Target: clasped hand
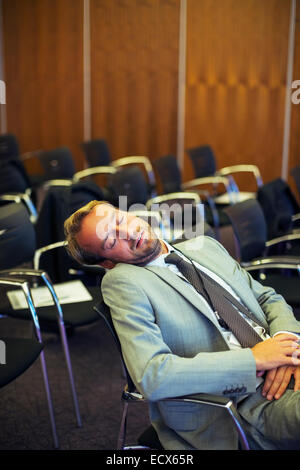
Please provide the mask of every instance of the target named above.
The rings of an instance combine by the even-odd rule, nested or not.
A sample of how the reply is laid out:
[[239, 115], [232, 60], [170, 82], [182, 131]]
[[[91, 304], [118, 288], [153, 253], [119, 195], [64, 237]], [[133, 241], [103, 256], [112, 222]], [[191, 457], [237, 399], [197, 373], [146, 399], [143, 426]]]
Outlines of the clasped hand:
[[293, 375], [295, 380], [294, 391], [300, 390], [300, 346], [296, 336], [289, 334], [280, 334], [272, 338], [268, 339], [255, 345], [252, 350], [256, 363], [257, 375], [260, 376], [267, 371], [262, 391], [262, 395], [266, 397], [268, 400], [277, 399], [281, 397], [285, 391]]
[[294, 387], [294, 391], [300, 390], [300, 366], [282, 366], [268, 371], [266, 375], [265, 380], [262, 391], [262, 395], [266, 397], [268, 400], [272, 400], [273, 398], [278, 399], [282, 396], [286, 389], [293, 375], [294, 376], [295, 382]]

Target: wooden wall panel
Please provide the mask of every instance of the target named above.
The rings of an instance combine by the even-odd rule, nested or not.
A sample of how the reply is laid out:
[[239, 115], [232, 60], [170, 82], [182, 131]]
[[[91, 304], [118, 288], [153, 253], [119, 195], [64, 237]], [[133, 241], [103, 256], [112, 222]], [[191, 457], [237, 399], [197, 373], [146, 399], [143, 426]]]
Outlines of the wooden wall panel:
[[152, 158], [168, 153], [176, 153], [178, 80], [179, 1], [180, 0], [91, 0], [91, 70], [92, 92], [92, 134], [94, 138], [106, 138], [113, 158], [129, 155], [146, 155]]
[[[298, 104], [292, 104], [291, 119], [290, 153], [289, 154], [289, 170], [296, 166], [300, 165], [300, 103]], [[300, 0], [297, 0], [296, 5], [296, 16], [295, 39], [294, 61], [293, 76], [293, 80], [300, 80]], [[300, 202], [300, 195], [297, 190], [296, 186], [292, 177], [289, 175], [288, 181], [294, 193], [298, 198]], [[300, 94], [297, 94], [298, 98], [300, 97]]]
[[15, 134], [20, 142], [21, 151], [25, 152], [37, 149], [50, 149], [61, 146], [68, 146], [76, 159], [77, 168], [81, 168], [82, 153], [78, 145], [83, 139], [83, 65], [82, 50], [83, 22], [83, 0], [3, 0], [3, 11], [5, 75], [7, 87], [7, 130]]
[[[252, 163], [258, 165], [265, 182], [281, 175], [281, 166], [284, 110], [290, 2], [286, 0], [200, 0], [189, 0], [187, 11], [187, 76], [186, 99], [186, 148], [207, 144], [212, 146], [217, 157], [218, 167], [241, 163]], [[187, 156], [185, 160], [185, 180], [194, 175]], [[243, 178], [243, 187], [248, 182]]]

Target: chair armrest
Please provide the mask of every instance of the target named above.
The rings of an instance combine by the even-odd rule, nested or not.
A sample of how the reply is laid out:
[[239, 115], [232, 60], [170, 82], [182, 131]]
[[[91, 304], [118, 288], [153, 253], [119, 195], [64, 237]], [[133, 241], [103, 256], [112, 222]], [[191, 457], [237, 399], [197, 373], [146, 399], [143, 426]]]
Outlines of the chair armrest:
[[220, 407], [226, 410], [229, 414], [237, 430], [241, 445], [244, 450], [250, 450], [249, 444], [247, 438], [243, 429], [241, 421], [239, 415], [235, 406], [232, 400], [221, 396], [209, 394], [200, 394], [196, 396], [187, 396], [171, 398], [164, 399], [163, 401], [178, 401], [182, 402], [204, 404], [210, 406]]
[[59, 300], [49, 276], [45, 271], [41, 270], [21, 268], [17, 268], [15, 269], [11, 269], [3, 271], [0, 271], [0, 275], [19, 276], [23, 278], [31, 279], [35, 277], [41, 278], [48, 289], [51, 295], [53, 300], [56, 307], [58, 319], [61, 325], [64, 323], [63, 314], [61, 306]]
[[156, 196], [147, 200], [146, 205], [147, 211], [151, 211], [153, 206], [154, 206], [154, 210], [159, 210], [159, 205], [165, 203], [170, 203], [170, 201], [174, 201], [175, 204], [178, 200], [182, 200], [193, 201], [194, 204], [201, 204], [201, 199], [199, 195], [198, 191], [189, 192], [185, 191], [176, 191], [178, 192], [169, 193]]
[[144, 156], [125, 156], [127, 157], [122, 157], [114, 160], [110, 163], [115, 167], [124, 166], [130, 164], [136, 164], [140, 163], [145, 165], [145, 166], [148, 171], [152, 171], [153, 170], [152, 165], [148, 157]]
[[98, 166], [94, 167], [90, 167], [75, 173], [73, 177], [73, 182], [77, 182], [86, 177], [99, 174], [113, 174], [117, 172], [116, 168], [112, 166]]
[[249, 172], [253, 173], [258, 187], [262, 186], [263, 184], [262, 178], [259, 170], [257, 166], [256, 165], [246, 164], [242, 164], [238, 165], [235, 165], [224, 167], [220, 169], [216, 172], [216, 175], [223, 176], [227, 176], [234, 173], [245, 172]]
[[186, 182], [182, 183], [182, 187], [184, 190], [188, 189], [195, 188], [198, 186], [210, 184], [216, 185], [218, 184], [222, 184], [225, 188], [227, 194], [228, 192], [230, 199], [232, 195], [232, 203], [234, 202], [233, 195], [231, 188], [231, 184], [230, 179], [224, 176], [220, 176], [216, 175], [217, 176], [211, 176], [199, 178], [196, 178]]
[[155, 188], [156, 182], [155, 177], [153, 169], [151, 162], [149, 158], [145, 156], [127, 156], [111, 161], [111, 165], [117, 168], [121, 166], [125, 166], [129, 164], [143, 164], [145, 167], [146, 171], [148, 175], [150, 185]]
[[[216, 407], [220, 407], [226, 410], [229, 414], [237, 430], [241, 445], [244, 450], [250, 450], [249, 444], [247, 438], [243, 429], [241, 421], [239, 415], [235, 406], [231, 399], [216, 395], [208, 394], [199, 394], [196, 396], [187, 396], [167, 398], [159, 401], [175, 401], [180, 402], [202, 404]], [[140, 393], [136, 392], [129, 392], [126, 385], [122, 395], [122, 400], [129, 402], [135, 402], [137, 403], [146, 402], [146, 399]]]
[[25, 204], [28, 211], [30, 215], [30, 219], [32, 223], [35, 223], [38, 217], [37, 211], [31, 199], [29, 194], [26, 192], [24, 193], [13, 193], [0, 195], [0, 200], [5, 201], [9, 201], [17, 203], [21, 203], [22, 202]]
[[295, 270], [300, 271], [300, 257], [278, 256], [273, 256], [275, 257], [270, 257], [255, 259], [249, 262], [241, 262], [240, 265], [248, 271], [252, 271], [266, 269], [291, 269]]
[[29, 311], [33, 321], [37, 338], [39, 342], [42, 342], [40, 327], [38, 317], [36, 312], [31, 294], [30, 288], [28, 282], [23, 279], [13, 277], [9, 276], [3, 272], [3, 278], [0, 272], [0, 286], [8, 286], [17, 287], [21, 288], [25, 296], [28, 305]]
[[33, 261], [34, 269], [37, 270], [39, 269], [40, 257], [41, 259], [42, 254], [48, 251], [50, 251], [54, 249], [62, 247], [67, 245], [67, 242], [65, 241], [60, 241], [45, 246], [38, 249], [35, 252]]
[[127, 383], [123, 390], [122, 395], [122, 397], [121, 397], [123, 401], [138, 402], [145, 402], [147, 401], [144, 396], [135, 390], [136, 391], [129, 391], [128, 386], [128, 384]]
[[42, 188], [46, 190], [53, 187], [67, 187], [72, 185], [73, 184], [73, 180], [71, 179], [65, 179], [61, 178], [63, 179], [53, 179], [45, 181], [42, 185]]
[[[52, 244], [47, 245], [36, 250], [34, 256], [33, 262], [34, 268], [35, 271], [39, 270], [40, 260], [41, 256], [45, 253], [52, 250], [66, 246], [67, 246], [67, 241], [63, 240], [63, 241], [56, 242]], [[97, 274], [103, 273], [103, 268], [99, 266], [93, 265], [81, 265], [82, 269], [87, 272], [91, 272]]]
[[292, 221], [294, 222], [300, 220], [300, 213], [296, 213], [298, 214], [294, 214], [292, 217]]
[[295, 240], [300, 239], [300, 232], [296, 231], [294, 231], [280, 237], [277, 237], [273, 239], [267, 241], [265, 245], [266, 247], [267, 248], [283, 242], [287, 242]]

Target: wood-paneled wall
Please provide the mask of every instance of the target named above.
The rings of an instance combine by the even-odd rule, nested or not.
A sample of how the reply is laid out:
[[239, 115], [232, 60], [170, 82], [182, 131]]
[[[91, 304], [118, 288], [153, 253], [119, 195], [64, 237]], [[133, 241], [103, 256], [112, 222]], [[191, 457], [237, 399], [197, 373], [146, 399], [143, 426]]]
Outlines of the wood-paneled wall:
[[82, 0], [3, 0], [3, 28], [5, 71], [5, 77], [7, 89], [7, 130], [15, 134], [19, 140], [22, 153], [38, 149], [50, 149], [62, 146], [68, 146], [78, 160], [82, 156], [78, 145], [83, 139], [83, 66], [82, 55], [83, 13]]
[[178, 65], [179, 13], [179, 0], [172, 0], [91, 0], [91, 68], [92, 98], [92, 137], [105, 137], [108, 142], [113, 158], [128, 155], [146, 155], [152, 158], [171, 152], [176, 153], [177, 118]]
[[[300, 103], [298, 104], [293, 104], [291, 112], [291, 138], [290, 142], [289, 165], [289, 170], [296, 166], [300, 165]], [[300, 80], [300, 0], [297, 0], [296, 5], [296, 17], [295, 40], [294, 58], [293, 75], [293, 80]], [[297, 191], [295, 183], [292, 177], [289, 175], [288, 181], [293, 191], [298, 197], [300, 202], [300, 196]], [[298, 98], [300, 96], [297, 92]]]
[[[187, 0], [185, 148], [209, 143], [214, 149], [219, 167], [239, 163], [252, 163], [258, 165], [266, 182], [281, 175], [285, 92], [290, 12], [290, 0]], [[152, 158], [176, 152], [178, 97], [178, 75], [180, 0], [90, 0], [91, 84], [91, 137], [105, 137], [114, 159], [126, 155], [147, 155]], [[7, 89], [7, 130], [16, 134], [23, 152], [38, 149], [49, 149], [64, 145], [72, 150], [78, 170], [84, 166], [84, 159], [80, 144], [84, 138], [83, 81], [84, 74], [83, 47], [83, 0], [2, 0], [5, 78]], [[300, 164], [300, 105], [292, 105], [290, 167]], [[300, 79], [300, 0], [297, 0], [297, 14], [294, 65], [294, 79]], [[183, 174], [185, 180], [195, 176], [188, 158], [185, 154]]]
[[[285, 0], [200, 0], [189, 0], [187, 12], [186, 138], [186, 148], [204, 144], [211, 145], [216, 155], [218, 168], [239, 163], [252, 163], [258, 165], [266, 182], [280, 175], [282, 150], [289, 23], [289, 1]], [[191, 178], [191, 168], [186, 156], [185, 175], [186, 179]]]

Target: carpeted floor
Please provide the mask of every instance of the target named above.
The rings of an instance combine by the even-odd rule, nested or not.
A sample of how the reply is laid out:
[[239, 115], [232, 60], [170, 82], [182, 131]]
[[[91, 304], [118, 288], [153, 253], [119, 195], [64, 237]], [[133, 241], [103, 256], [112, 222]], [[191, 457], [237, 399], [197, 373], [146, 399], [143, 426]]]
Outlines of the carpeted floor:
[[[122, 413], [121, 392], [125, 382], [123, 375], [118, 351], [104, 323], [100, 320], [92, 325], [80, 328], [68, 339], [83, 425], [82, 428], [77, 428], [63, 352], [59, 337], [54, 334], [43, 334], [48, 372], [55, 411], [56, 421], [61, 450], [107, 450], [116, 449], [117, 437]], [[0, 450], [53, 450], [53, 444], [45, 392], [39, 358], [24, 374], [0, 390]], [[138, 435], [149, 425], [147, 405], [143, 404], [130, 405], [127, 438], [127, 443], [134, 444]], [[6, 318], [0, 320], [0, 334], [4, 336], [17, 335], [30, 338], [30, 329], [29, 322]]]

